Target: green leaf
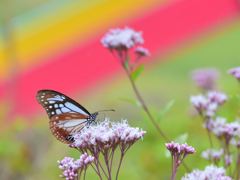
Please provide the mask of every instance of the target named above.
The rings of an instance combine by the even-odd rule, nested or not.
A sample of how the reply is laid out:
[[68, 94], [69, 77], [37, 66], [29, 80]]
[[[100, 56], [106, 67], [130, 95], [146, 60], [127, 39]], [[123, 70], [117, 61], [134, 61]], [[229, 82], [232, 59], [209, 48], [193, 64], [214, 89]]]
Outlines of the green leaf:
[[128, 102], [135, 105], [140, 108], [142, 108], [142, 105], [140, 101], [136, 100], [134, 100], [126, 98], [120, 98], [118, 99], [126, 102]]
[[161, 110], [158, 115], [158, 123], [162, 118], [169, 110], [173, 105], [175, 101], [176, 100], [172, 100], [166, 104]]
[[180, 145], [186, 143], [188, 137], [188, 133], [184, 133], [184, 134], [177, 136], [174, 140], [173, 139], [174, 143], [179, 143]]
[[139, 66], [136, 70], [131, 73], [131, 78], [134, 82], [136, 79], [141, 73], [144, 69], [144, 64], [143, 64]]
[[126, 70], [129, 70], [130, 67], [129, 64], [130, 57], [128, 57], [130, 56], [126, 57], [126, 59], [124, 63], [124, 68], [125, 66]]

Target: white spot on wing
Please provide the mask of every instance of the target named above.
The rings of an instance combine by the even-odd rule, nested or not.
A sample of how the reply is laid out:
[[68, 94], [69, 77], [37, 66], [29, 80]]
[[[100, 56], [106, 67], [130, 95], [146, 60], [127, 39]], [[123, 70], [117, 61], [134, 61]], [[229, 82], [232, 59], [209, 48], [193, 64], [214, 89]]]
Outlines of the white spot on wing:
[[86, 122], [88, 121], [85, 119], [80, 119], [78, 120], [72, 120], [64, 124], [64, 127], [68, 128], [72, 126], [75, 126], [81, 123]]
[[[54, 104], [56, 102], [54, 101], [49, 101], [50, 104]], [[49, 100], [49, 99], [48, 98], [48, 100]]]
[[50, 100], [57, 101], [62, 101], [64, 100], [59, 97], [55, 96], [54, 98], [49, 98], [46, 100], [52, 101]]
[[63, 107], [62, 109], [61, 107], [61, 111], [64, 113], [66, 113], [70, 111], [68, 108]]
[[60, 114], [63, 113], [59, 110], [61, 109], [56, 109], [56, 114]]
[[54, 115], [56, 113], [52, 112], [51, 114]]
[[73, 111], [83, 114], [88, 115], [88, 114], [83, 111], [83, 110], [71, 103], [67, 102], [66, 101], [65, 106]]
[[57, 108], [58, 108], [58, 104], [54, 104], [54, 107]]
[[49, 108], [51, 109], [52, 107], [50, 104]]

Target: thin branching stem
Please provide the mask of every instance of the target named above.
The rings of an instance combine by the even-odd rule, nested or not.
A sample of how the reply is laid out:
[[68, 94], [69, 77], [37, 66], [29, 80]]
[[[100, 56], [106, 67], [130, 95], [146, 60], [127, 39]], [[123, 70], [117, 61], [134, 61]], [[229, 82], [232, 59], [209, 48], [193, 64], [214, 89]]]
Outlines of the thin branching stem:
[[123, 159], [124, 153], [121, 153], [121, 157], [120, 161], [117, 172], [116, 176], [116, 180], [117, 180], [119, 172], [121, 165]]

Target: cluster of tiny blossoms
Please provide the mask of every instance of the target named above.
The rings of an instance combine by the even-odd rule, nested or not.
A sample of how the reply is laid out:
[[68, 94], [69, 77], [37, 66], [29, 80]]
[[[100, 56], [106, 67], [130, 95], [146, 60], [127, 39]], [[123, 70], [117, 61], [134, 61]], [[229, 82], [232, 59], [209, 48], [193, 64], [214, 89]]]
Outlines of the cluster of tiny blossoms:
[[141, 58], [145, 56], [150, 56], [148, 49], [144, 48], [141, 46], [136, 47], [134, 50], [135, 55], [135, 60], [130, 61], [130, 57], [133, 55], [129, 55], [129, 51], [137, 45], [143, 44], [144, 42], [143, 38], [142, 37], [142, 32], [137, 32], [132, 29], [128, 27], [123, 28], [125, 29], [116, 28], [118, 29], [110, 29], [108, 33], [101, 39], [101, 44], [102, 42], [103, 46], [110, 50], [110, 51], [119, 63], [126, 69], [132, 71]]
[[209, 124], [208, 126], [209, 130], [219, 138], [224, 138], [225, 140], [225, 144], [226, 142], [227, 146], [233, 137], [237, 137], [240, 133], [240, 126], [239, 122], [235, 121], [236, 122], [226, 123], [226, 119], [222, 117], [216, 117], [215, 121], [212, 120], [212, 118], [210, 122], [209, 120]]
[[147, 131], [143, 131], [138, 128], [139, 127], [135, 128], [131, 127], [130, 126], [127, 121], [128, 120], [123, 120], [120, 122], [110, 122], [107, 118], [104, 122], [100, 122], [95, 126], [86, 127], [82, 130], [80, 134], [75, 135], [75, 141], [73, 145], [70, 145], [76, 147], [82, 151], [83, 152], [90, 150], [94, 147], [99, 150], [104, 149], [114, 148], [114, 149], [119, 145], [120, 145], [122, 149], [126, 149], [129, 145], [130, 146], [145, 135]]
[[[107, 179], [111, 179], [112, 162], [113, 160], [115, 150], [119, 147], [120, 148], [121, 156], [119, 165], [116, 177], [117, 178], [122, 161], [125, 154], [132, 145], [146, 134], [146, 131], [141, 130], [137, 127], [132, 127], [128, 124], [127, 120], [123, 120], [120, 122], [111, 122], [106, 118], [104, 122], [99, 122], [95, 125], [84, 127], [79, 134], [74, 135], [74, 140], [75, 140], [73, 144], [69, 144], [68, 146], [75, 148], [82, 153], [86, 153], [90, 154], [95, 158], [92, 165], [93, 168], [100, 178], [100, 180], [102, 171], [107, 178]], [[101, 153], [104, 158], [104, 162], [107, 167], [107, 172], [103, 167], [99, 159]]]
[[65, 157], [62, 161], [58, 161], [59, 165], [59, 169], [63, 171], [63, 175], [60, 175], [60, 177], [65, 178], [67, 180], [73, 179], [78, 179], [79, 174], [81, 177], [81, 173], [84, 169], [86, 172], [87, 167], [94, 159], [95, 158], [91, 156], [86, 153], [83, 153], [78, 160], [74, 161], [74, 159], [69, 157]]
[[197, 69], [192, 71], [190, 75], [192, 79], [196, 86], [206, 91], [217, 89], [215, 87], [216, 80], [217, 81], [220, 74], [218, 70], [215, 68], [205, 68], [201, 69]]
[[127, 49], [132, 48], [136, 44], [140, 44], [144, 43], [144, 41], [142, 37], [142, 32], [136, 32], [132, 29], [128, 27], [125, 27], [125, 29], [115, 28], [117, 29], [110, 29], [108, 33], [101, 39], [103, 46], [109, 49]]
[[232, 74], [234, 77], [240, 81], [240, 67], [237, 67], [233, 68], [227, 71], [228, 74]]
[[[167, 143], [165, 144], [167, 149], [168, 149], [171, 154], [172, 158], [172, 163], [175, 163], [173, 164], [172, 165], [172, 180], [174, 180], [175, 179], [178, 168], [183, 161], [186, 156], [190, 154], [192, 154], [196, 152], [194, 148], [192, 146], [188, 146], [187, 143], [180, 145], [178, 143], [174, 143], [173, 140], [171, 143]], [[173, 168], [174, 165], [174, 170]]]
[[224, 151], [223, 148], [219, 150], [220, 151], [213, 149], [207, 149], [207, 150], [202, 152], [201, 156], [209, 161], [211, 161], [212, 158], [213, 160], [215, 163], [215, 164], [219, 164], [218, 163], [223, 155], [224, 155]]
[[195, 107], [198, 111], [201, 116], [205, 116], [212, 117], [215, 115], [215, 112], [220, 105], [221, 105], [228, 99], [225, 93], [223, 93], [215, 91], [209, 91], [206, 95], [206, 96], [201, 94], [196, 96], [192, 96], [190, 97], [190, 101]]
[[218, 168], [217, 166], [211, 165], [212, 166], [207, 166], [204, 171], [199, 170], [195, 170], [192, 172], [188, 174], [185, 174], [185, 177], [182, 177], [181, 180], [232, 180], [232, 178], [225, 176], [226, 174], [225, 169], [222, 167]]

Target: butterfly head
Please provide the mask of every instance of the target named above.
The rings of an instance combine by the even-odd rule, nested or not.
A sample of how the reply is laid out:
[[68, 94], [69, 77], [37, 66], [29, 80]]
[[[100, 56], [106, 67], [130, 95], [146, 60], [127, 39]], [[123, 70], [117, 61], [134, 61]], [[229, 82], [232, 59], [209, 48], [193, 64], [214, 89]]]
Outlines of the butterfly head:
[[94, 113], [89, 115], [87, 119], [87, 124], [89, 125], [93, 125], [91, 124], [95, 123], [96, 117], [100, 114], [97, 112]]

